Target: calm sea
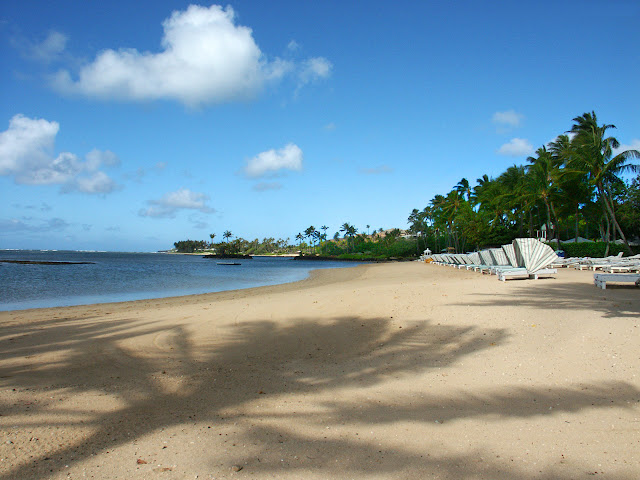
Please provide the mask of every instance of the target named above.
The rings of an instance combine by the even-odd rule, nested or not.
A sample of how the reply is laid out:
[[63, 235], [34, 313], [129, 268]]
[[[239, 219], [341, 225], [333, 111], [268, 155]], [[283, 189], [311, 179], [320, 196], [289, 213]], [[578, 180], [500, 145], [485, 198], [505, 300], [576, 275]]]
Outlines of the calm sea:
[[0, 263], [0, 310], [12, 310], [115, 302], [205, 293], [287, 283], [305, 279], [312, 269], [350, 267], [356, 265], [351, 263], [315, 261], [295, 261], [290, 258], [274, 257], [257, 257], [251, 260], [236, 260], [241, 266], [218, 265], [216, 261], [193, 255], [175, 255], [155, 253], [88, 252], [62, 251], [1, 250], [0, 260], [91, 262], [86, 264], [52, 265]]

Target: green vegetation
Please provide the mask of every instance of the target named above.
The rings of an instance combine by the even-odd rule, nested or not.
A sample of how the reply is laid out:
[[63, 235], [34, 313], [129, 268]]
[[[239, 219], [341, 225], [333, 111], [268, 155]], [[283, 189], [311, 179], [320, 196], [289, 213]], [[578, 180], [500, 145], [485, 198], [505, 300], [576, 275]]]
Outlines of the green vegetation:
[[383, 234], [368, 235], [364, 233], [357, 234], [357, 228], [345, 222], [341, 230], [345, 233], [343, 238], [324, 242], [319, 249], [319, 254], [324, 257], [328, 257], [343, 260], [373, 260], [380, 261], [392, 259], [405, 259], [418, 257], [422, 250], [417, 248], [417, 238], [402, 238], [400, 229], [392, 229]]
[[[298, 247], [293, 245], [289, 245], [289, 239], [283, 239], [265, 238], [261, 241], [257, 238], [252, 241], [248, 241], [242, 238], [237, 238], [230, 240], [233, 234], [228, 230], [223, 233], [224, 242], [216, 243], [212, 242], [188, 240], [184, 241], [179, 241], [174, 243], [175, 251], [179, 253], [216, 253], [220, 255], [236, 255], [240, 254], [245, 255], [266, 255], [289, 254], [298, 252]], [[209, 234], [212, 240], [215, 238], [216, 234]]]
[[609, 248], [608, 255], [616, 255], [621, 252], [626, 252], [626, 247], [622, 244], [609, 244], [602, 242], [589, 242], [579, 243], [563, 242], [561, 244], [561, 248], [565, 253], [567, 257], [604, 257], [607, 253], [607, 245]]
[[[595, 113], [591, 112], [574, 118], [571, 129], [546, 146], [542, 146], [528, 159], [526, 165], [513, 165], [495, 179], [484, 174], [473, 188], [464, 177], [447, 195], [436, 195], [423, 210], [414, 209], [408, 219], [410, 230], [434, 252], [445, 250], [460, 252], [502, 245], [522, 236], [537, 237], [544, 231], [548, 239], [553, 239], [555, 248], [564, 248], [568, 255], [585, 256], [579, 252], [601, 252], [601, 256], [616, 252], [621, 248], [630, 253], [628, 238], [640, 238], [640, 175], [627, 184], [619, 177], [623, 172], [640, 173], [640, 167], [630, 160], [640, 158], [638, 150], [627, 150], [614, 155], [614, 150], [621, 147], [616, 139], [607, 135], [614, 125], [599, 125]], [[580, 237], [599, 239], [599, 243], [586, 246], [560, 242], [560, 238], [570, 239]], [[618, 247], [615, 240], [621, 240], [623, 245]]]
[[182, 253], [193, 253], [199, 251], [203, 251], [207, 248], [209, 244], [205, 241], [195, 240], [185, 240], [183, 241], [174, 242], [175, 251]]
[[[402, 238], [400, 229], [393, 229], [383, 233], [382, 229], [372, 235], [358, 234], [358, 230], [349, 223], [345, 223], [342, 230], [345, 234], [341, 239], [339, 233], [331, 240], [327, 240], [326, 226], [320, 227], [325, 233], [321, 233], [312, 226], [308, 227], [304, 232], [296, 235], [297, 245], [289, 245], [289, 239], [282, 239], [266, 238], [261, 241], [257, 239], [250, 241], [240, 238], [236, 238], [230, 241], [231, 235], [222, 235], [227, 241], [218, 243], [191, 240], [175, 242], [176, 251], [182, 253], [214, 253], [221, 256], [230, 255], [271, 255], [294, 254], [300, 253], [301, 257], [312, 258], [329, 258], [341, 260], [380, 260], [415, 258], [424, 250], [424, 244], [415, 238]], [[302, 242], [307, 237], [310, 243]], [[214, 239], [215, 234], [209, 236]]]

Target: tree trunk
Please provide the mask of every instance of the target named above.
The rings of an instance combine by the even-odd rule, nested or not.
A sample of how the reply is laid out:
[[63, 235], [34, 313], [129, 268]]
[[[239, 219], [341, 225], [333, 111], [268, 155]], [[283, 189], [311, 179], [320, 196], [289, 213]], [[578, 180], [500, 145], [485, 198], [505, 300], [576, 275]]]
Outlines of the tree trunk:
[[604, 217], [603, 217], [606, 223], [606, 231], [603, 237], [603, 240], [606, 244], [605, 252], [604, 256], [607, 256], [609, 251], [610, 231], [610, 224], [608, 216], [605, 213]]
[[576, 203], [575, 223], [575, 235], [576, 243], [577, 243], [579, 235], [579, 205], [580, 204]]
[[598, 189], [601, 194], [605, 207], [609, 214], [615, 230], [617, 230], [621, 238], [625, 244], [627, 249], [630, 254], [632, 251], [629, 244], [617, 221], [612, 205], [609, 205], [606, 193], [603, 188], [599, 184]]
[[553, 204], [553, 202], [550, 202], [550, 205], [554, 220], [555, 220], [555, 224], [556, 228], [554, 229], [556, 237], [557, 245], [559, 251], [561, 249], [560, 238], [560, 232], [558, 219]]
[[546, 214], [547, 218], [546, 223], [546, 231], [550, 234], [552, 234], [551, 227], [551, 216], [550, 207], [548, 202], [546, 198], [544, 198], [544, 202], [546, 210]]

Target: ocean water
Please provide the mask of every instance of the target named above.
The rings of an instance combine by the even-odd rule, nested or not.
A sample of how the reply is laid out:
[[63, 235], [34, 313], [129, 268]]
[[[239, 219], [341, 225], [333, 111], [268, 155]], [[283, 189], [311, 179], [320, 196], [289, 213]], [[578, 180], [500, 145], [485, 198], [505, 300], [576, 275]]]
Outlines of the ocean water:
[[315, 261], [295, 261], [290, 258], [276, 257], [257, 257], [250, 260], [235, 260], [241, 266], [230, 266], [218, 265], [216, 260], [206, 259], [198, 255], [175, 255], [155, 253], [87, 252], [65, 251], [12, 250], [1, 250], [0, 260], [91, 262], [87, 264], [51, 265], [0, 263], [0, 311], [115, 302], [196, 294], [287, 283], [305, 279], [311, 270], [322, 268], [344, 268], [354, 266], [353, 263]]

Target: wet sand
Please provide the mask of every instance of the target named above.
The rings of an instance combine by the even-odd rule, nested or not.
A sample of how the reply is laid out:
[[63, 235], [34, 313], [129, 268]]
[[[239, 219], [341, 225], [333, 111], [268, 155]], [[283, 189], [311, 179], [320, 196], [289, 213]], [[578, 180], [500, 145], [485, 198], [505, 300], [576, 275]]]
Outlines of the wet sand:
[[185, 297], [62, 308], [0, 312], [0, 479], [156, 479], [270, 478], [293, 479], [357, 478], [376, 479], [640, 479], [640, 289], [630, 286], [594, 288], [592, 272], [561, 270], [554, 279], [498, 281], [495, 277], [415, 262], [316, 271], [309, 280], [287, 285]]

